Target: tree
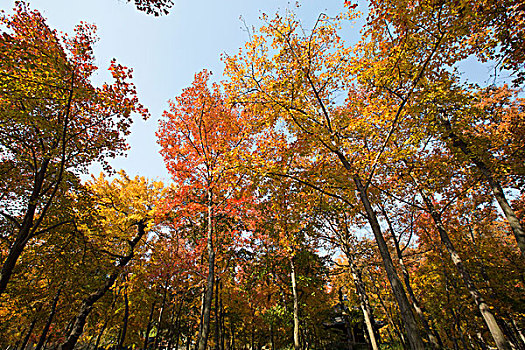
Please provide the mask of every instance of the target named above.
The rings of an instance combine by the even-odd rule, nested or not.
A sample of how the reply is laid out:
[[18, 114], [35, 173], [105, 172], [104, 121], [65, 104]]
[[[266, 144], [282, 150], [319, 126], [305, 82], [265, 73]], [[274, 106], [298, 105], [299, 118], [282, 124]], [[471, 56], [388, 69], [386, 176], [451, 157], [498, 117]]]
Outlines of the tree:
[[158, 141], [162, 148], [161, 153], [175, 182], [175, 189], [172, 202], [180, 204], [179, 216], [197, 219], [192, 223], [201, 229], [200, 235], [205, 243], [208, 262], [207, 275], [203, 305], [201, 328], [198, 339], [198, 350], [204, 350], [207, 345], [210, 328], [210, 321], [215, 275], [216, 243], [221, 219], [235, 216], [243, 194], [243, 173], [236, 173], [242, 152], [247, 151], [249, 146], [246, 128], [243, 123], [243, 111], [227, 104], [218, 84], [213, 84], [209, 89], [208, 82], [211, 73], [203, 71], [196, 75], [191, 87], [184, 89], [183, 93], [170, 103], [170, 111], [166, 111], [157, 133]]
[[[397, 119], [404, 111], [404, 107], [426, 68], [426, 63], [434, 53], [432, 51], [423, 63], [412, 64], [419, 73], [411, 83], [413, 87], [407, 91], [403, 102], [392, 111], [390, 104], [386, 109], [385, 102], [375, 106], [367, 91], [352, 85], [351, 69], [345, 66], [351, 56], [351, 49], [345, 46], [337, 34], [337, 26], [328, 18], [321, 16], [310, 34], [306, 34], [296, 19], [291, 15], [284, 18], [277, 16], [260, 29], [261, 34], [253, 35], [245, 50], [238, 55], [226, 58], [226, 72], [230, 77], [229, 92], [235, 102], [252, 106], [261, 122], [253, 121], [262, 129], [283, 128], [301, 143], [306, 153], [310, 152], [314, 160], [337, 162], [341, 167], [337, 169], [332, 169], [332, 173], [337, 172], [338, 186], [345, 188], [348, 194], [355, 190], [356, 196], [348, 202], [360, 202], [378, 245], [393, 292], [399, 305], [411, 348], [422, 350], [424, 346], [411, 307], [393, 263], [371, 200], [369, 185], [373, 177], [377, 160], [383, 156], [383, 145], [389, 139], [388, 132], [378, 132], [370, 126], [383, 113], [389, 119]], [[348, 108], [344, 109], [337, 105], [337, 96], [343, 92], [349, 92]], [[364, 69], [358, 64], [352, 69]]]
[[[525, 8], [515, 0], [499, 2], [491, 1], [460, 3], [437, 2], [422, 0], [410, 4], [385, 1], [372, 2], [366, 32], [372, 41], [361, 46], [361, 51], [359, 79], [371, 89], [389, 98], [393, 104], [406, 104], [411, 118], [395, 118], [391, 127], [393, 131], [403, 122], [413, 122], [423, 115], [430, 131], [440, 133], [442, 139], [447, 139], [450, 147], [463, 153], [462, 157], [476, 166], [493, 192], [494, 196], [508, 221], [520, 250], [525, 253], [525, 230], [520, 224], [504, 192], [504, 186], [508, 183], [506, 171], [501, 171], [504, 165], [498, 153], [503, 149], [509, 150], [524, 137], [519, 126], [523, 117], [523, 102], [505, 86], [480, 89], [474, 85], [459, 87], [460, 76], [448, 69], [470, 56], [474, 56], [486, 62], [492, 58], [516, 75], [515, 84], [519, 85], [524, 79], [523, 31]], [[491, 132], [488, 137], [472, 130], [479, 126]], [[413, 68], [418, 61], [426, 66], [424, 73]], [[501, 143], [502, 137], [509, 137], [512, 141], [504, 147]], [[523, 152], [513, 150], [519, 156], [520, 165], [523, 161]], [[494, 149], [486, 144], [488, 140], [497, 144]], [[391, 71], [397, 71], [396, 76], [391, 75]], [[505, 152], [506, 157], [513, 152]], [[412, 82], [417, 82], [418, 89]]]
[[138, 113], [147, 118], [147, 112], [138, 101], [134, 85], [130, 83], [131, 70], [118, 64], [113, 60], [109, 68], [115, 81], [112, 85], [104, 84], [101, 88], [91, 85], [90, 78], [97, 69], [94, 65], [93, 45], [96, 39], [94, 26], [83, 23], [76, 27], [74, 36], [61, 35], [49, 28], [41, 14], [35, 10], [31, 11], [24, 2], [17, 2], [13, 15], [2, 15], [1, 22], [6, 29], [0, 36], [0, 52], [2, 59], [0, 70], [0, 132], [1, 172], [0, 185], [2, 206], [1, 213], [3, 220], [8, 221], [12, 228], [9, 234], [11, 240], [8, 253], [2, 257], [2, 270], [0, 274], [0, 294], [5, 291], [19, 257], [30, 240], [64, 223], [52, 222], [43, 227], [43, 223], [52, 207], [60, 200], [59, 195], [62, 186], [68, 186], [67, 179], [86, 172], [89, 165], [94, 161], [105, 162], [106, 158], [122, 154], [127, 147], [124, 137], [129, 133], [132, 114]]
[[[115, 282], [123, 273], [125, 268], [132, 260], [141, 246], [141, 242], [154, 227], [155, 213], [158, 203], [160, 202], [163, 184], [158, 182], [150, 183], [146, 179], [137, 177], [132, 180], [121, 171], [119, 178], [109, 182], [102, 175], [89, 184], [90, 191], [94, 201], [92, 210], [100, 217], [99, 221], [93, 222], [89, 221], [79, 226], [90, 235], [99, 246], [99, 250], [106, 253], [110, 258], [107, 264], [107, 272], [101, 276], [98, 286], [86, 296], [82, 300], [80, 307], [72, 322], [72, 326], [65, 341], [60, 345], [60, 350], [72, 350], [83, 332], [87, 318], [91, 312], [95, 303], [101, 299], [113, 286]], [[80, 215], [87, 215], [88, 211], [80, 213]]]
[[290, 268], [290, 281], [293, 304], [293, 339], [294, 349], [297, 350], [301, 348], [300, 334], [301, 328], [304, 328], [304, 323], [300, 319], [301, 313], [299, 291], [302, 287], [300, 272], [301, 258], [317, 248], [315, 238], [319, 224], [318, 210], [315, 206], [318, 193], [312, 191], [301, 184], [289, 179], [278, 178], [265, 184], [264, 188], [259, 183], [260, 194], [268, 198], [262, 204], [266, 219], [261, 223], [262, 229], [261, 241], [272, 240], [277, 248], [275, 255], [280, 256], [284, 263], [288, 263]]

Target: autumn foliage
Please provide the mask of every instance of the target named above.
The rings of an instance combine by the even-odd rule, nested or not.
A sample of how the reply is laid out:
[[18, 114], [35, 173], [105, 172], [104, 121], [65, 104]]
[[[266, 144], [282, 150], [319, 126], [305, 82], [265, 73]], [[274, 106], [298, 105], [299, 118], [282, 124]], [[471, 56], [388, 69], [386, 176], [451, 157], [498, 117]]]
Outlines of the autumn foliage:
[[[94, 86], [96, 26], [82, 22], [71, 36], [52, 30], [40, 13], [19, 1], [11, 14], [2, 13], [0, 44], [0, 248], [0, 347], [12, 349], [167, 349], [375, 349], [525, 349], [524, 179], [525, 103], [520, 89], [524, 80], [523, 45], [524, 6], [518, 1], [393, 1], [369, 0], [365, 19], [348, 0], [342, 13], [334, 17], [321, 14], [312, 28], [305, 28], [297, 14], [262, 15], [263, 26], [252, 31], [246, 45], [234, 54], [224, 55], [225, 72], [217, 79], [205, 68], [171, 101], [161, 117], [156, 137], [171, 180], [165, 184], [121, 172], [79, 180], [93, 162], [101, 162], [109, 172], [111, 158], [125, 153], [133, 115], [148, 116], [132, 82], [132, 70], [112, 61], [109, 68], [114, 82]], [[474, 59], [511, 73], [506, 80], [496, 68], [492, 85], [484, 86], [469, 81], [459, 70], [464, 59]], [[172, 1], [135, 1], [138, 9], [158, 15], [170, 9]], [[351, 46], [344, 41], [346, 24], [364, 22], [359, 41]]]

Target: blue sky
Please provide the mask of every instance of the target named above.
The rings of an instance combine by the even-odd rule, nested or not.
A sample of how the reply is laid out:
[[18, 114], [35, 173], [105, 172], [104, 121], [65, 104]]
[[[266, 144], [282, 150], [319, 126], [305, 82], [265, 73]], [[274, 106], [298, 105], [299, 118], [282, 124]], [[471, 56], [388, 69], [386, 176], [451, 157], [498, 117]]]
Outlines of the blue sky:
[[[294, 2], [279, 0], [225, 0], [221, 1], [205, 0], [176, 0], [175, 5], [168, 16], [156, 17], [137, 11], [133, 5], [122, 0], [30, 0], [31, 8], [39, 10], [48, 20], [49, 27], [72, 34], [75, 25], [82, 21], [97, 24], [100, 39], [95, 48], [96, 63], [100, 69], [95, 79], [95, 84], [110, 80], [106, 69], [111, 59], [116, 58], [119, 63], [134, 69], [134, 80], [142, 103], [149, 108], [152, 117], [146, 122], [136, 117], [129, 140], [130, 149], [126, 158], [114, 159], [111, 163], [115, 169], [123, 169], [131, 176], [139, 175], [165, 181], [170, 179], [158, 150], [155, 134], [161, 114], [167, 107], [167, 101], [180, 94], [183, 88], [191, 84], [195, 73], [205, 68], [214, 72], [215, 79], [220, 80], [223, 68], [220, 58], [221, 53], [235, 53], [248, 39], [241, 16], [247, 25], [258, 27], [261, 23], [258, 19], [263, 12], [271, 16], [277, 12], [283, 13], [288, 9], [294, 9], [306, 28], [310, 28], [321, 12], [334, 16], [344, 10], [342, 0], [303, 0], [298, 10]], [[0, 0], [1, 8], [7, 11], [13, 7], [14, 0]], [[359, 34], [358, 28], [348, 29], [348, 33], [357, 39]], [[97, 175], [101, 167], [93, 166], [90, 170]]]

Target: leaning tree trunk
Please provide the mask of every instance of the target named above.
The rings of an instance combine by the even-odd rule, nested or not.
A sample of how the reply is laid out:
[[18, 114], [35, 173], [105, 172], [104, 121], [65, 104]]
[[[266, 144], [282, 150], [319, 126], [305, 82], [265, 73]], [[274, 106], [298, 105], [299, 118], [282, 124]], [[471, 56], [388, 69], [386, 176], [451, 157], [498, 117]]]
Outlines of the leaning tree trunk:
[[399, 240], [394, 231], [392, 223], [384, 208], [385, 207], [381, 207], [382, 212], [388, 225], [391, 234], [399, 264], [401, 268], [402, 273], [405, 284], [409, 299], [412, 303], [413, 307], [421, 322], [428, 336], [428, 339], [432, 345], [433, 349], [440, 349], [443, 347], [441, 339], [437, 332], [433, 332], [420, 304], [419, 303], [412, 288], [410, 276], [407, 269], [404, 261], [403, 254], [400, 248]]
[[[418, 329], [417, 323], [412, 312], [410, 303], [397, 273], [394, 267], [388, 247], [381, 231], [380, 225], [376, 215], [372, 207], [366, 190], [359, 175], [353, 175], [353, 180], [355, 184], [362, 203], [365, 209], [367, 219], [370, 225], [376, 241], [393, 293], [399, 307], [400, 313], [404, 326], [408, 340], [411, 349], [416, 350], [425, 350], [424, 344]], [[342, 154], [338, 154], [346, 169], [351, 172], [351, 166]]]
[[27, 244], [31, 238], [41, 220], [37, 220], [37, 225], [35, 225], [35, 215], [38, 205], [38, 199], [41, 197], [43, 184], [50, 160], [45, 158], [39, 170], [35, 175], [33, 187], [22, 222], [18, 227], [18, 232], [15, 240], [13, 244], [10, 248], [7, 257], [3, 262], [0, 272], [0, 295], [4, 293], [17, 262]]
[[[20, 348], [20, 350], [25, 350], [35, 326], [37, 321], [37, 317], [36, 314], [32, 321], [25, 336]], [[40, 311], [38, 308], [37, 313]]]
[[347, 257], [350, 265], [351, 272], [354, 282], [356, 286], [356, 291], [359, 297], [361, 309], [363, 313], [366, 327], [372, 349], [373, 350], [377, 350], [379, 349], [374, 327], [373, 313], [371, 311], [368, 299], [362, 278], [361, 273], [358, 269], [352, 256], [350, 256], [349, 252], [346, 252]]
[[479, 157], [470, 150], [466, 142], [461, 139], [452, 129], [451, 123], [447, 120], [441, 118], [440, 122], [447, 132], [447, 136], [452, 142], [453, 146], [459, 148], [476, 166], [480, 171], [487, 182], [488, 182], [491, 189], [510, 226], [522, 255], [525, 256], [525, 231], [511, 206], [507, 200], [500, 182], [497, 180], [489, 166]]
[[106, 328], [109, 321], [109, 318], [107, 318], [104, 323], [100, 331], [97, 336], [94, 348], [94, 350], [98, 350], [99, 344], [102, 336]]
[[56, 308], [59, 298], [61, 291], [61, 287], [60, 287], [55, 295], [54, 299], [53, 300], [50, 313], [47, 321], [41, 335], [39, 339], [39, 341], [35, 349], [36, 350], [41, 350], [45, 342], [47, 337], [47, 333], [48, 333], [52, 323], [54, 316], [56, 312]]
[[88, 317], [95, 303], [106, 294], [106, 293], [113, 285], [120, 274], [122, 268], [126, 266], [132, 258], [134, 254], [134, 249], [144, 235], [146, 226], [142, 221], [137, 224], [138, 228], [137, 236], [131, 241], [129, 242], [130, 246], [130, 253], [121, 259], [117, 266], [117, 270], [112, 273], [107, 279], [104, 285], [84, 299], [77, 315], [74, 319], [72, 328], [65, 342], [59, 346], [59, 350], [73, 350], [78, 340], [82, 334]]
[[442, 222], [440, 213], [438, 213], [433, 204], [431, 199], [420, 189], [420, 193], [439, 233], [442, 242], [447, 250], [452, 261], [456, 269], [462, 278], [466, 286], [481, 314], [499, 350], [511, 350], [511, 347], [498, 324], [495, 317], [479, 291], [475, 286], [468, 270], [461, 259], [448, 235]]

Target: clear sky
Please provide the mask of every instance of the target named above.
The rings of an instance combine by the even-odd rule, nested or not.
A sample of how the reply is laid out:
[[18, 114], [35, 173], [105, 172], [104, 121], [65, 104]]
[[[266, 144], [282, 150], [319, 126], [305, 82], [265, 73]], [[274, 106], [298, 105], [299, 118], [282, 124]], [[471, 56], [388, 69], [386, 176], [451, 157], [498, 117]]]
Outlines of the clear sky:
[[[306, 28], [310, 28], [321, 12], [333, 16], [343, 11], [343, 0], [300, 0], [301, 7], [296, 10], [295, 1], [277, 0], [178, 0], [168, 16], [156, 17], [137, 11], [133, 5], [122, 0], [29, 0], [31, 8], [39, 10], [48, 20], [49, 27], [71, 34], [75, 25], [82, 21], [95, 24], [98, 28], [99, 41], [95, 47], [96, 64], [100, 69], [94, 83], [111, 80], [107, 68], [111, 59], [116, 58], [119, 63], [134, 69], [134, 80], [142, 103], [150, 110], [151, 118], [145, 122], [136, 117], [129, 140], [130, 148], [127, 158], [120, 158], [110, 162], [115, 169], [124, 169], [130, 176], [139, 175], [165, 181], [169, 179], [155, 137], [159, 118], [167, 107], [167, 101], [180, 94], [183, 88], [191, 84], [195, 73], [205, 68], [213, 71], [215, 79], [220, 80], [223, 68], [220, 58], [221, 53], [235, 53], [248, 39], [241, 16], [247, 25], [258, 27], [261, 23], [258, 19], [263, 12], [270, 15], [292, 9], [296, 12]], [[14, 0], [0, 0], [0, 9], [11, 10]], [[357, 28], [349, 31], [356, 40], [360, 32]], [[98, 174], [100, 168], [92, 166], [92, 172]]]

